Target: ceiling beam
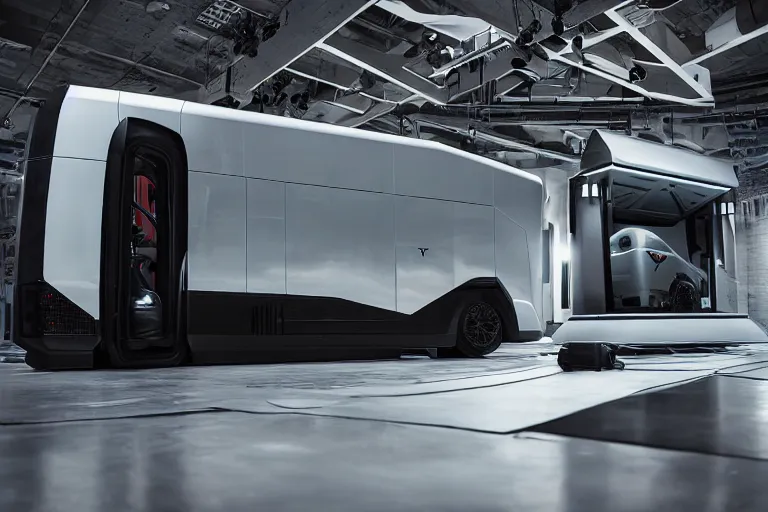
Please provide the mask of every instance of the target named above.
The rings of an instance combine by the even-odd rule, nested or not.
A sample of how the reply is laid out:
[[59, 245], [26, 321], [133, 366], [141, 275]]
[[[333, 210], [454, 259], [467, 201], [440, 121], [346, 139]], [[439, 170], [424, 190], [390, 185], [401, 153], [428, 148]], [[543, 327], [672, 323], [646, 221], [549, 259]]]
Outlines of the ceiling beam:
[[674, 73], [682, 80], [705, 101], [709, 102], [714, 101], [712, 94], [708, 91], [699, 83], [664, 51], [655, 44], [650, 39], [615, 10], [608, 10], [604, 14], [633, 38], [636, 42], [644, 47], [666, 67]]
[[674, 103], [697, 107], [708, 107], [714, 105], [714, 99], [707, 100], [702, 98], [698, 99], [689, 99], [667, 94], [650, 91], [633, 83], [629, 82], [609, 73], [604, 72], [600, 70], [566, 58], [553, 51], [545, 48], [545, 50], [551, 60], [564, 64], [578, 68], [584, 71], [613, 82], [648, 98], [670, 103]]
[[[445, 100], [439, 96], [444, 96], [445, 92], [435, 85], [425, 79], [416, 78], [416, 75], [408, 74], [401, 68], [395, 74], [399, 75], [390, 74], [381, 67], [375, 66], [342, 50], [324, 43], [321, 43], [318, 48], [345, 60], [364, 70], [383, 78], [391, 83], [396, 85], [437, 105], [445, 105]], [[414, 87], [413, 83], [416, 79], [425, 83], [420, 88]], [[371, 51], [369, 57], [373, 58], [377, 56], [375, 52]], [[386, 58], [386, 55], [381, 58]]]
[[[376, 3], [376, 0], [291, 0], [279, 15], [281, 27], [273, 37], [260, 45], [257, 58], [241, 58], [232, 65], [230, 90], [234, 95], [248, 96], [253, 89], [304, 55], [370, 6]], [[224, 72], [201, 89], [198, 101], [210, 103], [226, 95], [226, 80]]]
[[698, 64], [710, 58], [734, 48], [764, 35], [768, 34], [768, 25], [766, 25], [749, 33], [736, 38], [718, 47], [707, 53], [693, 59], [686, 64]]

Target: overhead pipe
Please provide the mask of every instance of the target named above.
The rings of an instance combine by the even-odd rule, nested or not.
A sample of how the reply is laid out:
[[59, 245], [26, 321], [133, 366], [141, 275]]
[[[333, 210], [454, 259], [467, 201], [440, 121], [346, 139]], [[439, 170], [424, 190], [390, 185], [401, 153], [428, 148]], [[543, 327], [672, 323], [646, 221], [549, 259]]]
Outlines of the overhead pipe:
[[91, 0], [86, 0], [70, 23], [65, 32], [46, 57], [41, 66], [26, 86], [22, 94], [12, 106], [6, 115], [3, 120], [3, 125], [10, 124], [10, 119], [18, 106], [24, 101], [31, 88], [47, 66], [82, 14], [89, 5]]

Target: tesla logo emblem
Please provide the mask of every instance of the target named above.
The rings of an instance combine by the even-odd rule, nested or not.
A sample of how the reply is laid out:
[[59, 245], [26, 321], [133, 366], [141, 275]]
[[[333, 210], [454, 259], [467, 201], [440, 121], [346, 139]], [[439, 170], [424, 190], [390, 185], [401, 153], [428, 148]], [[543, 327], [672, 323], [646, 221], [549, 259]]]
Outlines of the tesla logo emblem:
[[417, 248], [420, 250], [422, 258], [423, 257], [425, 257], [425, 253], [430, 249], [426, 248]]

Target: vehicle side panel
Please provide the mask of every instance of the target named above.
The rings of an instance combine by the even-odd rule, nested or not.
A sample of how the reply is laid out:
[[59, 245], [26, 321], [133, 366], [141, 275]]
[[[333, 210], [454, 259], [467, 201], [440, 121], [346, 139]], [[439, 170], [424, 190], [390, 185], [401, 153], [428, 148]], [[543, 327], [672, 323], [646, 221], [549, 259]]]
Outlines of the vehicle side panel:
[[188, 289], [224, 292], [246, 292], [247, 275], [246, 264], [246, 179], [242, 177], [214, 174], [190, 171], [188, 185]]
[[316, 123], [299, 122], [278, 117], [186, 102], [182, 111], [181, 132], [185, 141], [195, 141], [188, 146], [190, 170], [294, 183], [388, 193], [393, 192], [392, 157], [392, 145], [388, 142], [355, 137], [346, 137], [334, 132], [340, 129]]
[[496, 261], [497, 275], [504, 284], [515, 303], [515, 308], [521, 331], [529, 331], [529, 337], [535, 338], [540, 337], [542, 332], [543, 304], [542, 270], [543, 262], [543, 189], [540, 182], [519, 179], [515, 175], [496, 170], [494, 177], [494, 201], [496, 209]]
[[463, 203], [453, 203], [453, 227], [452, 240], [453, 252], [454, 288], [477, 276], [484, 275], [495, 275], [495, 249], [494, 208], [485, 206]]
[[119, 110], [118, 115], [120, 121], [126, 118], [131, 117], [141, 119], [152, 122], [165, 127], [177, 133], [180, 133], [181, 127], [181, 118], [180, 114], [185, 101], [180, 100], [125, 92], [120, 92], [119, 101]]
[[[406, 314], [411, 314], [454, 288], [453, 202], [400, 196], [396, 198], [394, 215], [396, 219], [397, 241], [397, 310]], [[493, 275], [491, 268], [490, 273], [485, 275]]]
[[[142, 118], [180, 132], [187, 150], [189, 170], [189, 218], [188, 289], [192, 292], [275, 294], [337, 298], [395, 312], [412, 313], [421, 310], [472, 279], [497, 277], [514, 301], [520, 330], [541, 332], [541, 226], [542, 184], [537, 178], [495, 162], [445, 146], [429, 142], [135, 94], [71, 87], [60, 113], [55, 149], [61, 156], [105, 162], [110, 138], [121, 118]], [[57, 226], [47, 240], [46, 275], [87, 312], [98, 314], [98, 272], [89, 281], [83, 269], [93, 267], [95, 242], [86, 257], [76, 265], [59, 265], [52, 256], [58, 250], [72, 254], [83, 253], [67, 245]], [[72, 172], [73, 179], [60, 190], [75, 190], [87, 175], [92, 180], [82, 188], [93, 201], [81, 203], [100, 222], [103, 173], [89, 164]], [[99, 238], [99, 228], [89, 225], [81, 237]], [[51, 208], [59, 211], [64, 195], [54, 192]]]
[[54, 157], [52, 161], [46, 215], [43, 269], [43, 279], [95, 319], [99, 320], [102, 214], [106, 161]]
[[394, 196], [387, 194], [288, 183], [286, 187], [286, 292], [291, 295], [334, 297], [389, 310], [396, 310], [395, 293]]
[[247, 222], [246, 247], [247, 293], [257, 293], [286, 294], [286, 183], [256, 179], [247, 179]]
[[486, 205], [493, 205], [494, 167], [488, 165], [489, 160], [477, 158], [469, 158], [469, 154], [465, 157], [458, 156], [452, 152], [444, 151], [437, 145], [413, 145], [405, 143], [403, 144], [392, 144], [394, 155], [394, 175], [395, 193], [400, 195], [421, 197]]
[[74, 158], [106, 161], [110, 143], [113, 133], [119, 122], [118, 115], [118, 105], [120, 92], [116, 91], [70, 86], [60, 109], [55, 136], [53, 156], [65, 158]]
[[[395, 218], [396, 262], [392, 262], [397, 283], [395, 303], [388, 294], [363, 303], [411, 313], [472, 277], [493, 275], [498, 276], [525, 313], [520, 319], [528, 330], [541, 331], [541, 259], [542, 185], [539, 179], [507, 166], [446, 146], [417, 140], [202, 105], [185, 102], [182, 110], [181, 131], [188, 148], [191, 171], [286, 182], [286, 199], [292, 186], [307, 185], [396, 195], [391, 216]], [[277, 266], [282, 242], [286, 244], [286, 267], [271, 266], [269, 278], [262, 273], [259, 281], [267, 284], [269, 292], [282, 292], [279, 282], [281, 272], [286, 272], [285, 293], [315, 293], [352, 300], [367, 293], [331, 278], [327, 272], [323, 286], [302, 275], [298, 267], [306, 267], [312, 257], [317, 264], [328, 256], [322, 249], [317, 257], [304, 250], [291, 255], [291, 210], [286, 204], [284, 220], [280, 220], [278, 200], [271, 198], [270, 214], [258, 214], [250, 221], [261, 234], [268, 233], [279, 237], [266, 242], [265, 254], [250, 256], [250, 250], [261, 250], [257, 241], [247, 236], [246, 260], [256, 265], [266, 257]], [[336, 253], [343, 248], [354, 253], [331, 264], [349, 263], [362, 250], [354, 247], [366, 238], [362, 235], [344, 234], [334, 223], [315, 226], [337, 243]], [[495, 226], [490, 207], [494, 206], [517, 228], [511, 228], [515, 235], [502, 243], [513, 252], [499, 256], [503, 249], [494, 248], [493, 237], [504, 236], [510, 228]], [[383, 261], [364, 271], [359, 278], [368, 283], [372, 275], [385, 276]], [[361, 225], [374, 220], [364, 215], [367, 207], [361, 203], [356, 215]], [[289, 239], [282, 240], [277, 231], [282, 224]], [[333, 207], [319, 217], [331, 222]], [[346, 264], [344, 268], [347, 273], [360, 266]], [[371, 213], [384, 211], [370, 202]], [[464, 264], [470, 251], [475, 263]], [[385, 240], [391, 233], [386, 229], [379, 234]], [[190, 196], [190, 210], [196, 208], [194, 199]], [[452, 202], [426, 203], [428, 199]], [[251, 178], [245, 188], [254, 189]], [[338, 193], [339, 197], [349, 198], [353, 195]], [[339, 203], [340, 212], [349, 210]], [[258, 272], [248, 266], [246, 273]], [[255, 285], [246, 289], [257, 293]], [[195, 272], [192, 258], [189, 269]], [[471, 276], [470, 267], [479, 273]], [[428, 249], [422, 257], [420, 248]], [[354, 274], [346, 279], [359, 279]]]
[[517, 303], [515, 308], [521, 330], [541, 330], [540, 323], [533, 302], [533, 294], [529, 269], [532, 263], [529, 258], [529, 248], [526, 237], [526, 232], [517, 224], [501, 212], [496, 209], [495, 214], [495, 247], [496, 275], [504, 285], [511, 298], [521, 303], [522, 309], [518, 310]]

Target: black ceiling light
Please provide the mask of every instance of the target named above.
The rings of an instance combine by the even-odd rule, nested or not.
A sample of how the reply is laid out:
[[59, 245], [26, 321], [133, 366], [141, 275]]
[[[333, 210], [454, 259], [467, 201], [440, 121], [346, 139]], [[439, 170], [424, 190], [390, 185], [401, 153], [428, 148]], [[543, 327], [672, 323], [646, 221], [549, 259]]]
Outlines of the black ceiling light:
[[310, 95], [309, 91], [305, 90], [305, 91], [292, 95], [290, 99], [290, 103], [300, 110], [305, 111], [309, 109], [308, 103], [310, 99]]
[[572, 0], [555, 0], [554, 16], [551, 23], [552, 29], [555, 35], [560, 36], [564, 33], [565, 27], [563, 19], [563, 15], [572, 7]]
[[531, 53], [530, 57], [531, 59], [535, 56], [544, 61], [549, 61], [549, 56], [544, 48], [540, 45], [534, 45], [530, 47]]
[[422, 34], [419, 42], [407, 50], [404, 55], [408, 60], [416, 57], [425, 52], [429, 52], [436, 49], [442, 50], [444, 46], [440, 41], [439, 35], [437, 32], [429, 30], [425, 30]]
[[514, 57], [511, 61], [511, 65], [513, 69], [521, 69], [527, 67], [528, 63], [526, 60], [520, 57]]
[[280, 73], [273, 79], [272, 84], [272, 89], [276, 95], [278, 93], [289, 84], [291, 80], [290, 76], [286, 76], [284, 73]]
[[542, 24], [538, 19], [534, 19], [526, 28], [521, 31], [517, 39], [518, 45], [522, 46], [526, 46], [530, 44], [534, 41], [535, 35], [539, 33], [542, 28]]
[[235, 109], [240, 105], [240, 102], [230, 95], [227, 95], [213, 102], [212, 105]]
[[262, 28], [262, 32], [261, 41], [264, 42], [274, 37], [278, 31], [281, 25], [279, 21], [274, 22], [269, 22]]
[[265, 87], [261, 93], [261, 103], [265, 106], [270, 106], [279, 104], [287, 98], [287, 94], [281, 91], [287, 86], [290, 79], [286, 80], [287, 77], [284, 74], [280, 73], [273, 79], [270, 87]]
[[560, 36], [564, 33], [565, 29], [564, 23], [561, 17], [554, 17], [551, 23], [552, 29], [555, 35]]
[[443, 64], [443, 60], [441, 50], [435, 48], [427, 52], [426, 61], [434, 68], [440, 68]]
[[[226, 37], [234, 41], [232, 52], [237, 56], [244, 55], [253, 58], [257, 56], [260, 39], [258, 35], [258, 27], [256, 19], [251, 12], [245, 9], [241, 9], [233, 18], [232, 22], [224, 24], [220, 27], [220, 32]], [[273, 28], [275, 32], [280, 27], [278, 22], [278, 27]]]
[[634, 67], [629, 70], [629, 75], [630, 83], [640, 82], [647, 78], [647, 71], [642, 67], [636, 64]]

